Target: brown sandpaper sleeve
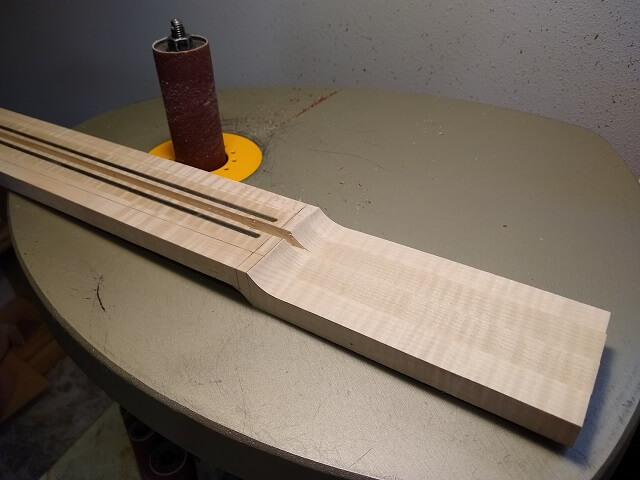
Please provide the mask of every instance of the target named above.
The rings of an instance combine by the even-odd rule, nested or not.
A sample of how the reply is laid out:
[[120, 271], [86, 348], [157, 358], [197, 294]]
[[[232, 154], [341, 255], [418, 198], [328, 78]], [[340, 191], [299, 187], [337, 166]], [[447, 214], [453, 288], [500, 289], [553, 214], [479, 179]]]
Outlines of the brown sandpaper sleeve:
[[193, 36], [194, 48], [189, 50], [177, 52], [168, 51], [167, 39], [156, 41], [152, 48], [172, 141], [177, 161], [203, 170], [212, 171], [222, 167], [227, 161], [224, 146], [210, 51], [208, 41], [203, 37]]

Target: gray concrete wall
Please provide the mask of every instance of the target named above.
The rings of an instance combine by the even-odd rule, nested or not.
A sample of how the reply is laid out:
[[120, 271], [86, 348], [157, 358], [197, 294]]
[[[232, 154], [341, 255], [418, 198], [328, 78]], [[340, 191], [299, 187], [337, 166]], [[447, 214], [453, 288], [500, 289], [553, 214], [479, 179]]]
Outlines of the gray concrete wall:
[[68, 126], [107, 109], [159, 94], [150, 48], [151, 41], [166, 35], [170, 18], [180, 17], [190, 31], [207, 36], [212, 44], [218, 88], [278, 85], [318, 85], [355, 86], [414, 91], [474, 100], [547, 116], [590, 128], [605, 137], [625, 159], [636, 175], [640, 177], [640, 3], [636, 0], [503, 0], [441, 0], [427, 1], [387, 0], [323, 1], [259, 0], [179, 2], [155, 1], [39, 1], [5, 0], [2, 5], [0, 105]]

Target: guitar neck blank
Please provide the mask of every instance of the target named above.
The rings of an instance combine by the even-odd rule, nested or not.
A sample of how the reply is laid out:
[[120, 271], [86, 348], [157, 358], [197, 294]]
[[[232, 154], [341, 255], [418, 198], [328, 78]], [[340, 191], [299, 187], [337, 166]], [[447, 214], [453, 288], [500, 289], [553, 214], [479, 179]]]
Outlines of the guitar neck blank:
[[566, 445], [572, 445], [583, 424], [606, 339], [609, 312], [461, 264], [334, 224], [316, 207], [173, 162], [8, 111], [0, 109], [0, 183], [10, 189], [236, 287], [254, 306], [384, 365]]

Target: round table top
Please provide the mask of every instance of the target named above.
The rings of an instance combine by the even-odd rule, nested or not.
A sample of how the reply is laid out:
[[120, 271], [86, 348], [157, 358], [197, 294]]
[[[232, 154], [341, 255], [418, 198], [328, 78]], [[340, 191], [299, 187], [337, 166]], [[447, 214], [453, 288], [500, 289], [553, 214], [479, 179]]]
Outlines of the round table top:
[[[33, 286], [54, 316], [53, 330], [72, 357], [116, 400], [159, 431], [207, 461], [244, 478], [526, 478], [589, 478], [604, 474], [614, 466], [638, 420], [640, 392], [640, 254], [640, 187], [615, 151], [598, 134], [565, 123], [483, 104], [406, 93], [308, 88], [281, 88], [219, 91], [223, 130], [250, 137], [264, 150], [263, 165], [246, 183], [319, 206], [336, 222], [608, 310], [612, 313], [605, 350], [583, 429], [572, 448], [561, 447], [526, 430], [372, 362], [251, 307], [237, 292], [225, 285], [14, 194], [9, 204], [15, 247]], [[108, 112], [78, 126], [81, 131], [146, 151], [169, 138], [161, 102], [158, 98]]]

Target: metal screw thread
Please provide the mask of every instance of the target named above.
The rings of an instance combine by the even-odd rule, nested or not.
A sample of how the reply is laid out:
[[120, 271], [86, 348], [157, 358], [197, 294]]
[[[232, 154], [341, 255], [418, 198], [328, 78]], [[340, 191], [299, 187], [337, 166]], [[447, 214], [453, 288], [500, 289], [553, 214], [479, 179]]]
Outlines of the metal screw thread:
[[183, 38], [186, 37], [185, 29], [180, 20], [178, 19], [175, 19], [171, 20], [171, 37], [175, 39], [179, 38]]
[[193, 48], [193, 41], [191, 36], [185, 32], [185, 29], [179, 19], [174, 19], [170, 21], [171, 35], [168, 39], [168, 50], [175, 52], [189, 50]]

